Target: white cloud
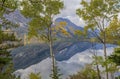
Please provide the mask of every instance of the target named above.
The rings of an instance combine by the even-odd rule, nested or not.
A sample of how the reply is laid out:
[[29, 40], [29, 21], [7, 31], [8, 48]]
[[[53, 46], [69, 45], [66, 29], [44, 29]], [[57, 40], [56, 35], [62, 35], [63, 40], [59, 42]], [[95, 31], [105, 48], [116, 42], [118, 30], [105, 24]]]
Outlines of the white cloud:
[[[78, 16], [76, 14], [76, 9], [81, 8], [82, 8], [82, 5], [80, 5], [81, 0], [62, 0], [64, 3], [65, 8], [61, 11], [61, 13], [56, 16], [55, 15], [55, 19], [59, 17], [67, 18], [73, 22], [75, 24], [79, 26], [84, 27], [85, 26], [85, 22]], [[120, 19], [120, 12], [118, 18]], [[89, 2], [91, 1], [89, 0], [85, 0]], [[107, 25], [106, 24], [106, 26], [107, 26]]]
[[59, 17], [67, 18], [77, 25], [83, 27], [85, 24], [83, 20], [79, 17], [76, 15], [76, 9], [81, 8], [79, 7], [83, 7], [80, 5], [81, 0], [63, 0], [65, 7], [62, 11], [61, 9], [61, 13], [56, 16], [55, 15], [55, 19]]
[[[94, 54], [89, 51], [91, 50], [91, 51], [93, 50], [89, 49], [87, 50], [86, 50], [82, 52], [78, 53], [70, 58], [69, 60], [57, 62], [58, 66], [60, 70], [63, 75], [62, 76], [63, 78], [61, 79], [66, 79], [66, 77], [68, 77], [70, 75], [77, 73], [77, 71], [79, 71], [82, 67], [83, 69], [84, 64], [86, 63], [90, 63], [92, 60], [92, 55]], [[21, 79], [28, 79], [28, 74], [30, 74], [32, 72], [36, 73], [40, 72], [41, 76], [42, 74], [42, 79], [50, 79], [49, 74], [50, 76], [51, 70], [51, 65], [52, 67], [51, 63], [51, 59], [49, 58], [46, 59], [37, 64], [35, 64], [25, 69], [21, 69], [15, 72], [16, 74], [20, 74], [21, 75]], [[108, 46], [107, 50], [108, 54], [106, 55], [109, 55], [113, 52], [114, 46], [110, 47]], [[102, 56], [104, 56], [103, 50], [102, 49], [98, 49], [97, 51], [97, 55]], [[99, 47], [101, 47], [101, 45], [96, 45]]]
[[84, 27], [85, 26], [85, 22], [79, 17], [77, 15], [75, 16], [67, 16], [66, 18], [70, 19], [72, 22], [79, 26]]

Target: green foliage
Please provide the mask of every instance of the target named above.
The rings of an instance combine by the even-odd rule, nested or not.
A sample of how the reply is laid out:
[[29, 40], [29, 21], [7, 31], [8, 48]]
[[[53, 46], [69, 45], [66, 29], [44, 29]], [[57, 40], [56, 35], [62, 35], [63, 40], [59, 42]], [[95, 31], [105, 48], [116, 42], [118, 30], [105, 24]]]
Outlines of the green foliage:
[[[93, 62], [92, 62], [92, 66], [94, 67], [95, 66], [97, 67], [95, 69], [97, 69], [97, 72], [99, 75], [98, 76], [100, 76], [99, 79], [101, 79], [101, 75], [107, 72], [109, 72], [109, 74], [111, 74], [111, 77], [114, 77], [114, 73], [118, 71], [118, 69], [116, 63], [112, 62], [112, 60], [108, 58], [108, 59], [104, 60], [104, 58], [100, 56], [93, 56]], [[99, 67], [104, 68], [101, 70], [99, 69]], [[105, 67], [106, 67], [107, 64], [107, 69]], [[104, 69], [105, 68], [105, 69]]]
[[[8, 51], [8, 49], [15, 47], [8, 44], [4, 45], [4, 42], [7, 41], [12, 42], [10, 41], [17, 41], [15, 39], [13, 40], [13, 38], [11, 40], [11, 37], [12, 37], [14, 36], [7, 37], [4, 35], [7, 35], [3, 33], [2, 35], [3, 35], [1, 39], [0, 37], [1, 42], [0, 40], [0, 72], [4, 72], [2, 71], [6, 69], [4, 68], [9, 64], [12, 59], [10, 53], [10, 51]], [[9, 36], [9, 35], [8, 34], [8, 36]], [[6, 38], [3, 38], [4, 37]]]
[[53, 79], [61, 79], [61, 75], [63, 75], [59, 73], [60, 69], [59, 71], [58, 66], [55, 66], [54, 70], [53, 68], [52, 71], [54, 73], [49, 76]]
[[21, 78], [16, 78], [15, 75], [3, 73], [0, 73], [0, 79], [19, 79]]
[[106, 63], [108, 64], [108, 69], [105, 71], [109, 71], [107, 72], [112, 73], [113, 76], [113, 73], [117, 72], [118, 70], [116, 63], [115, 63], [110, 60], [108, 58]]
[[17, 40], [17, 39], [14, 34], [15, 33], [10, 34], [6, 33], [3, 32], [0, 37], [0, 43], [4, 42], [5, 41], [13, 41]]
[[100, 66], [104, 68], [107, 64], [108, 68], [104, 70], [100, 71], [103, 72], [109, 72], [109, 73], [113, 72], [113, 73], [118, 70], [117, 67], [118, 66], [109, 59], [104, 60], [103, 57], [99, 56], [95, 56], [97, 57], [96, 61], [94, 58], [95, 61], [93, 61], [94, 63], [95, 66], [96, 64], [96, 63]]
[[13, 46], [6, 43], [7, 44], [3, 44], [7, 41], [11, 42], [12, 41], [16, 41], [16, 39], [14, 35], [13, 34], [9, 35], [11, 34], [5, 34], [2, 30], [1, 32], [0, 45], [0, 79], [16, 79], [14, 75], [12, 75], [13, 70], [12, 72], [13, 69], [12, 68], [13, 65], [11, 65], [11, 60], [12, 60], [11, 56], [10, 51], [7, 50], [14, 47], [14, 44]]
[[23, 0], [21, 4], [22, 7], [23, 5], [23, 8], [22, 13], [27, 17], [31, 17], [32, 18], [37, 17], [35, 18], [39, 17], [43, 17], [44, 16], [40, 15], [40, 13], [44, 14], [44, 15], [48, 17], [46, 17], [47, 19], [46, 20], [50, 21], [51, 19], [51, 15], [55, 15], [59, 13], [59, 9], [62, 8], [63, 8], [63, 3], [59, 0]]
[[[111, 21], [113, 20], [115, 16], [117, 16], [120, 11], [120, 7], [117, 6], [120, 6], [120, 4], [119, 0], [90, 0], [90, 2], [86, 1], [87, 0], [82, 0], [81, 3], [81, 4], [83, 7], [79, 9], [77, 9], [76, 13], [86, 22], [85, 31], [85, 32], [89, 32], [87, 31], [90, 30], [94, 33], [93, 34], [103, 45], [105, 60], [107, 63], [106, 59], [107, 61], [107, 53], [106, 48], [107, 38], [106, 27], [108, 27], [109, 26]], [[106, 74], [106, 79], [108, 79], [108, 63], [105, 64]], [[96, 30], [97, 29], [100, 33], [101, 34], [97, 34], [94, 30]]]
[[36, 73], [32, 73], [29, 75], [29, 79], [41, 79], [40, 73], [34, 74]]
[[119, 66], [120, 64], [120, 48], [115, 48], [113, 54], [110, 56], [109, 57], [110, 60], [115, 63]]
[[13, 70], [13, 65], [14, 64], [10, 63], [6, 66], [6, 70], [5, 68], [4, 72], [0, 73], [0, 79], [19, 79], [21, 78], [17, 77], [13, 74], [12, 75], [14, 68]]
[[[1, 22], [0, 25], [0, 26], [4, 28], [5, 29], [13, 28], [14, 27], [15, 28], [19, 26], [19, 24], [15, 23], [12, 22], [7, 19], [3, 16], [0, 17], [1, 19], [2, 24]], [[4, 12], [4, 14], [5, 14], [5, 13]]]
[[[18, 26], [18, 25], [13, 23], [8, 20], [2, 15], [7, 14], [8, 14], [14, 11], [17, 7], [17, 1], [19, 0], [0, 0], [0, 21], [1, 19], [0, 28], [0, 79], [18, 79], [12, 74], [13, 70], [13, 65], [11, 63], [12, 57], [11, 59], [10, 51], [7, 50], [11, 48], [11, 47], [8, 43], [7, 45], [7, 41], [11, 42], [12, 41], [16, 41], [15, 35], [13, 34], [4, 33], [4, 30], [3, 32], [2, 28], [7, 29], [11, 27]], [[14, 47], [13, 45], [12, 48]]]
[[13, 68], [12, 69], [13, 65], [11, 63], [12, 58], [11, 57], [10, 51], [7, 50], [14, 47], [14, 44], [13, 46], [8, 44], [4, 45], [4, 42], [9, 41], [9, 42], [13, 41], [17, 41], [14, 39], [16, 37], [12, 34], [13, 35], [5, 34], [1, 31], [1, 34], [2, 38], [0, 38], [0, 79], [17, 79], [13, 74], [12, 76]]
[[119, 41], [120, 37], [120, 27], [119, 29], [120, 25], [120, 22], [118, 18], [117, 17], [116, 15], [110, 23], [109, 27], [108, 27], [105, 29], [106, 31], [107, 42], [111, 43], [120, 44], [120, 39]]
[[31, 18], [31, 20], [29, 24], [29, 31], [28, 35], [30, 39], [31, 38], [35, 36], [36, 37], [43, 40], [48, 41], [49, 39], [48, 32], [48, 28], [51, 27], [53, 18], [53, 16], [59, 13], [59, 10], [63, 8], [63, 3], [59, 0], [47, 0], [41, 1], [43, 0], [39, 1], [41, 0], [23, 0], [21, 4], [23, 7], [22, 11], [21, 9], [22, 14], [26, 16], [27, 17]]
[[[117, 15], [118, 15], [118, 14], [120, 10], [119, 10], [120, 8], [116, 6], [120, 5], [119, 4], [119, 0], [92, 0], [89, 2], [88, 2], [84, 0], [82, 0], [81, 4], [83, 7], [79, 9], [78, 8], [76, 12], [84, 21], [85, 19], [86, 24], [85, 29], [86, 32], [89, 32], [86, 30], [91, 29], [93, 32], [96, 28], [100, 30], [99, 31], [103, 34], [105, 33], [105, 29], [111, 21], [113, 18], [114, 17]], [[100, 37], [100, 39], [98, 38], [99, 40], [103, 42], [104, 36], [95, 35], [96, 34], [94, 34], [96, 37]]]
[[[55, 60], [52, 46], [53, 40], [54, 39], [52, 33], [53, 17], [61, 11], [59, 10], [63, 8], [63, 2], [60, 0], [22, 0], [20, 4], [21, 4], [22, 8], [21, 11], [24, 16], [25, 14], [25, 17], [30, 18], [31, 18], [31, 21], [29, 23], [29, 27], [28, 31], [29, 30], [28, 34], [29, 38], [33, 37], [34, 36], [45, 41], [45, 42], [49, 43], [50, 51], [51, 58], [52, 60], [53, 70], [57, 69], [56, 68], [55, 65]], [[53, 74], [52, 73], [53, 77], [51, 78], [55, 79], [57, 75], [57, 74], [54, 73], [55, 71], [53, 71]]]
[[99, 64], [100, 66], [100, 64], [103, 65], [104, 61], [103, 57], [101, 56], [93, 56], [93, 60], [92, 64], [95, 65]]
[[89, 64], [85, 66], [85, 68], [76, 74], [72, 75], [70, 75], [68, 79], [97, 79], [97, 72], [92, 68], [93, 67]]
[[13, 11], [17, 8], [17, 0], [0, 0], [0, 17], [4, 15], [3, 14], [12, 12]]
[[[101, 75], [105, 73], [106, 71], [108, 72], [111, 73], [112, 76], [115, 72], [119, 71], [118, 70], [117, 65], [111, 61], [111, 59], [104, 60], [104, 58], [100, 56], [93, 56], [93, 62], [90, 64], [88, 64], [81, 70], [76, 74], [70, 75], [68, 79], [102, 79], [101, 78]], [[104, 68], [106, 65], [107, 63], [108, 67], [107, 70], [105, 68], [105, 70], [103, 69], [98, 71], [96, 67], [97, 66], [99, 67], [97, 68], [102, 67]], [[100, 78], [98, 77], [99, 76], [100, 76]], [[98, 74], [99, 71], [99, 75]]]
[[120, 79], [120, 76], [116, 77], [114, 78], [116, 79]]
[[3, 16], [4, 14], [8, 14], [12, 12], [16, 9], [18, 5], [16, 4], [18, 4], [18, 0], [0, 0], [0, 19], [1, 23], [0, 24], [0, 28], [3, 27], [1, 28], [7, 29], [11, 27], [16, 27], [19, 25], [17, 24], [16, 24], [10, 21]]

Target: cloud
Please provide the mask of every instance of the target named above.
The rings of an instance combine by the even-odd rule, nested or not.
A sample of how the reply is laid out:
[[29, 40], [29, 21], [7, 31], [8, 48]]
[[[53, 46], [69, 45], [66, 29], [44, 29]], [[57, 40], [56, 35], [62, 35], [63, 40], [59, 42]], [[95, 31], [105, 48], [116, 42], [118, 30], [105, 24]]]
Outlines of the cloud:
[[[66, 79], [67, 76], [68, 78], [68, 76], [76, 73], [85, 66], [84, 65], [84, 64], [89, 63], [92, 61], [92, 57], [93, 53], [90, 52], [90, 50], [92, 51], [96, 51], [94, 50], [89, 49], [87, 50], [86, 50], [82, 52], [78, 53], [72, 57], [68, 60], [64, 61], [58, 61], [57, 63], [61, 73], [63, 74], [62, 76], [63, 78], [61, 79]], [[19, 75], [18, 74], [22, 75], [21, 76], [21, 79], [28, 79], [28, 74], [30, 74], [32, 72], [36, 73], [40, 72], [41, 76], [42, 74], [42, 79], [50, 79], [49, 74], [50, 76], [51, 70], [51, 65], [52, 67], [51, 63], [51, 59], [49, 58], [46, 59], [37, 64], [35, 64], [25, 69], [21, 69], [16, 71], [15, 74]], [[106, 55], [109, 55], [113, 52], [114, 48], [114, 46], [110, 45], [109, 46], [107, 45], [108, 46], [107, 50], [108, 54]], [[102, 49], [98, 49], [97, 51], [97, 55], [102, 56], [104, 56], [103, 50]], [[101, 47], [101, 45], [97, 45], [95, 46]]]
[[61, 13], [56, 16], [55, 15], [55, 19], [59, 17], [67, 18], [77, 25], [83, 27], [85, 24], [83, 20], [78, 16], [76, 14], [76, 9], [81, 8], [79, 7], [83, 7], [80, 5], [81, 0], [63, 0], [65, 8], [62, 10], [61, 9]]
[[[75, 24], [79, 26], [84, 27], [85, 25], [84, 19], [83, 21], [77, 14], [76, 16], [76, 9], [81, 8], [82, 8], [82, 5], [80, 5], [81, 0], [62, 0], [64, 3], [65, 8], [62, 10], [61, 9], [61, 13], [56, 16], [55, 15], [55, 19], [59, 17], [68, 18], [70, 20]], [[85, 0], [88, 2], [90, 2], [90, 0]], [[120, 19], [120, 12], [118, 18]], [[106, 24], [106, 26], [107, 26], [107, 25]]]

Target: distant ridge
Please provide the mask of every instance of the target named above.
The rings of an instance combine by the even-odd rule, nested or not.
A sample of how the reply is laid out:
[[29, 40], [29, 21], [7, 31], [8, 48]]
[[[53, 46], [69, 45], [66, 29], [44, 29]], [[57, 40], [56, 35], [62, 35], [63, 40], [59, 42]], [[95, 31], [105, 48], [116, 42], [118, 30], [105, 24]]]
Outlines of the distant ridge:
[[[3, 16], [7, 18], [5, 19], [7, 19], [13, 22], [14, 23], [16, 23], [20, 25], [19, 28], [13, 29], [15, 31], [21, 36], [24, 36], [22, 35], [28, 32], [28, 21], [29, 23], [30, 19], [25, 18], [20, 12], [19, 10], [15, 10], [15, 11], [7, 15], [7, 14]], [[73, 32], [69, 29], [72, 28], [75, 30], [82, 30], [84, 29], [80, 26], [75, 25], [75, 24], [68, 19], [66, 18], [60, 18], [62, 17], [58, 18], [54, 21], [58, 22], [65, 21], [67, 24], [66, 28], [69, 33], [73, 34]]]
[[[37, 63], [49, 57], [50, 57], [49, 48], [50, 47], [46, 44], [36, 44], [32, 45], [28, 45], [20, 47], [16, 49], [11, 52], [12, 54], [15, 66], [15, 69], [27, 68], [29, 66]], [[77, 53], [80, 52], [81, 52], [91, 47], [91, 43], [87, 42], [80, 42], [70, 41], [72, 42], [65, 40], [67, 41], [62, 41], [54, 43], [53, 48], [54, 48], [55, 58], [59, 61], [67, 60]], [[19, 63], [20, 62], [22, 63]]]

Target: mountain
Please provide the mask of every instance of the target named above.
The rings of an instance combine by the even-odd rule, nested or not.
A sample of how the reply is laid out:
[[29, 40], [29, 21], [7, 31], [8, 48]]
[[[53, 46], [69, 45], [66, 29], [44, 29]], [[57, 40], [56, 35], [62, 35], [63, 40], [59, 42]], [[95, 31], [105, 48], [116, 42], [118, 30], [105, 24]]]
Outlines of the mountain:
[[[58, 18], [54, 21], [57, 22], [66, 22], [66, 26], [65, 27], [66, 31], [69, 33], [72, 38], [77, 38], [77, 37], [74, 33], [75, 30], [78, 30], [83, 31], [85, 29], [83, 27], [79, 26], [76, 25], [69, 20], [70, 19], [64, 18]], [[58, 36], [63, 37], [65, 37], [59, 34], [58, 35]]]
[[[37, 63], [41, 61], [46, 58], [50, 57], [49, 48], [47, 44], [32, 44], [34, 45], [29, 45], [21, 47], [20, 47], [16, 49], [11, 52], [12, 54], [15, 66], [15, 69], [27, 68], [29, 66]], [[55, 42], [53, 46], [54, 52], [55, 52], [55, 56], [56, 60], [61, 61], [70, 59], [72, 56], [79, 52], [81, 52], [91, 47], [91, 43], [87, 42], [81, 42], [69, 41], [71, 42], [65, 41], [61, 41], [59, 42]], [[19, 63], [20, 62], [22, 63]]]
[[[15, 68], [18, 69], [25, 68], [29, 66], [37, 63], [50, 56], [49, 53], [49, 47], [45, 44], [31, 44], [33, 45], [29, 45], [21, 47], [20, 47], [12, 51], [12, 53], [14, 60]], [[61, 61], [66, 60], [73, 56], [74, 55], [78, 52], [82, 51], [90, 47], [90, 43], [86, 42], [79, 42], [73, 41], [69, 41], [68, 42], [69, 38], [64, 39], [68, 41], [60, 41], [55, 43], [54, 46], [54, 50], [56, 54], [55, 56], [58, 61]], [[28, 23], [30, 20], [26, 18], [21, 14], [19, 10], [15, 10], [15, 11], [7, 15], [4, 15], [5, 18], [9, 20], [20, 25], [18, 28], [14, 28], [11, 30], [15, 30], [13, 31], [17, 32], [18, 36], [19, 37], [23, 38], [24, 34], [26, 34], [28, 31]], [[62, 18], [58, 18], [54, 21], [59, 22], [63, 22], [63, 21], [67, 23], [67, 26], [66, 24], [65, 28], [74, 38], [73, 32], [71, 30], [72, 27], [74, 30], [83, 30], [83, 28], [79, 26], [78, 26], [73, 23], [68, 19]], [[20, 62], [22, 63], [19, 63]]]
[[83, 27], [79, 26], [76, 25], [69, 20], [70, 19], [64, 18], [58, 18], [54, 21], [59, 22], [66, 22], [68, 24], [64, 27], [69, 31], [67, 32], [71, 31], [70, 28], [73, 28], [75, 30], [83, 30]]
[[16, 28], [12, 28], [12, 30], [16, 32], [19, 38], [20, 36], [22, 38], [24, 34], [28, 32], [28, 23], [30, 20], [26, 18], [21, 14], [19, 10], [16, 9], [15, 11], [8, 14], [4, 14], [4, 17], [8, 20], [14, 23], [20, 25]]
[[[4, 17], [10, 21], [14, 23], [19, 25], [19, 27], [17, 28], [11, 29], [13, 30], [17, 33], [18, 37], [23, 37], [25, 33], [26, 35], [28, 32], [28, 24], [30, 20], [29, 18], [25, 18], [20, 12], [19, 10], [15, 10], [15, 11], [9, 14], [5, 14]], [[78, 26], [73, 23], [68, 19], [64, 18], [58, 18], [54, 21], [59, 22], [63, 22], [63, 21], [67, 23], [66, 27], [65, 25], [65, 30], [66, 28], [68, 32], [73, 36], [74, 36], [73, 31], [70, 29], [77, 30], [83, 30], [83, 28], [79, 26]]]
[[[49, 57], [49, 47], [45, 44], [32, 44], [34, 45], [29, 45], [21, 47], [18, 48], [12, 51], [13, 59], [14, 57], [15, 68], [18, 69], [25, 68], [29, 66], [37, 63], [48, 57]], [[59, 42], [56, 42], [53, 47], [54, 47], [55, 54], [56, 54], [55, 56], [58, 61], [68, 60], [70, 58], [78, 52], [85, 50], [90, 47], [90, 43], [86, 42], [67, 41], [63, 42], [63, 41]], [[24, 34], [26, 34], [28, 31], [28, 21], [29, 23], [30, 19], [25, 18], [20, 12], [19, 10], [15, 10], [15, 11], [9, 14], [5, 14], [4, 17], [7, 17], [5, 18], [12, 22], [21, 25], [17, 28], [13, 28], [12, 30], [13, 30], [17, 33], [18, 37], [19, 37], [23, 38]], [[79, 26], [78, 26], [73, 23], [68, 19], [62, 18], [58, 18], [54, 21], [59, 22], [63, 21], [67, 23], [67, 25], [65, 27], [70, 34], [74, 37], [73, 31], [71, 31], [71, 28], [75, 30], [83, 30], [83, 28]], [[66, 38], [66, 40], [69, 40], [69, 38]], [[19, 63], [20, 62], [22, 63]]]
[[[57, 61], [58, 66], [60, 70], [60, 73], [64, 74], [62, 75], [62, 79], [66, 79], [67, 76], [68, 78], [68, 76], [76, 73], [83, 68], [86, 63], [91, 63], [92, 61], [92, 57], [94, 52], [90, 52], [92, 51], [96, 51], [97, 50], [97, 55], [100, 56], [104, 56], [102, 45], [103, 44], [97, 44], [93, 47], [97, 49], [94, 49], [89, 48], [83, 51], [79, 52], [78, 52], [72, 56], [72, 57], [67, 60]], [[28, 74], [32, 72], [36, 73], [40, 72], [40, 73], [42, 77], [42, 79], [50, 79], [49, 74], [50, 76], [51, 70], [51, 65], [52, 67], [51, 63], [51, 59], [48, 57], [39, 62], [28, 67], [24, 69], [20, 69], [14, 72], [16, 75], [20, 75], [21, 77], [21, 79], [26, 79], [28, 78]], [[107, 44], [107, 53], [108, 51], [107, 55], [109, 55], [113, 52], [115, 45]]]

